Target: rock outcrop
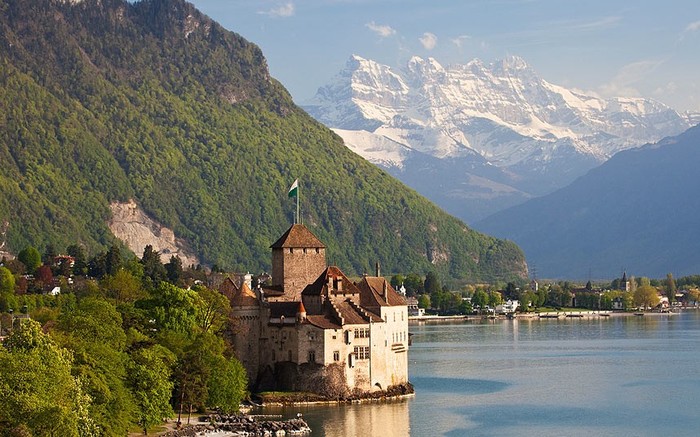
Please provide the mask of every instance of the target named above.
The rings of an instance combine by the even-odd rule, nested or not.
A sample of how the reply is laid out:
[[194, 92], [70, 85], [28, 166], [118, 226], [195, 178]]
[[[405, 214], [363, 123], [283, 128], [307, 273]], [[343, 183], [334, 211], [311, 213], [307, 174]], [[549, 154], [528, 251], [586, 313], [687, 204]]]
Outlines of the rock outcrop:
[[159, 251], [163, 263], [169, 262], [171, 256], [177, 256], [181, 259], [183, 266], [198, 265], [200, 261], [184, 240], [177, 238], [172, 230], [158, 223], [149, 217], [134, 201], [130, 200], [129, 202], [113, 202], [110, 206], [112, 213], [112, 217], [108, 225], [113, 234], [123, 242], [138, 256], [142, 254], [145, 247], [150, 244], [154, 250]]

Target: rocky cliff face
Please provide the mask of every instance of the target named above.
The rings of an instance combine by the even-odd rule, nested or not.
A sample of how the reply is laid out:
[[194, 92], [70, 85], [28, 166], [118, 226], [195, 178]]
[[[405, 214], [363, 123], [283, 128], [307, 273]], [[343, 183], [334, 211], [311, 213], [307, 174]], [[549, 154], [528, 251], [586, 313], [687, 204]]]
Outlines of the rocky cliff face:
[[138, 256], [142, 254], [146, 245], [151, 245], [155, 251], [159, 252], [162, 263], [169, 263], [171, 256], [179, 256], [184, 267], [201, 264], [199, 260], [183, 239], [176, 238], [173, 231], [152, 219], [131, 199], [129, 202], [114, 202], [109, 205], [113, 215], [107, 225], [113, 234]]
[[[412, 58], [401, 72], [389, 67], [354, 55], [331, 83], [320, 88], [316, 96], [305, 108], [309, 113], [341, 135], [349, 147], [362, 156], [383, 167], [452, 213], [456, 203], [484, 191], [484, 184], [469, 182], [476, 177], [490, 179], [489, 184], [506, 185], [520, 194], [509, 198], [516, 203], [534, 195], [541, 195], [563, 186], [620, 151], [680, 133], [690, 126], [688, 118], [658, 102], [637, 98], [604, 99], [551, 84], [544, 80], [521, 58], [512, 57], [489, 65], [475, 59], [465, 65], [444, 67], [433, 59]], [[452, 162], [453, 171], [435, 184], [416, 176], [416, 172], [434, 173], [439, 165], [431, 158]], [[450, 198], [440, 197], [446, 188], [456, 194]], [[494, 205], [505, 200], [493, 192]], [[474, 218], [467, 213], [459, 216], [469, 222]], [[425, 184], [412, 184], [411, 179], [423, 179]]]

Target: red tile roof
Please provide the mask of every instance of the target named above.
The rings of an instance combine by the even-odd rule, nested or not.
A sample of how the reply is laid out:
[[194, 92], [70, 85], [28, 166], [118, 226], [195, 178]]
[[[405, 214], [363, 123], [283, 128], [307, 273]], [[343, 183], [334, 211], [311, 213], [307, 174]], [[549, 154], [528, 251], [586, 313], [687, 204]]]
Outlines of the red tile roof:
[[[327, 293], [332, 294], [358, 294], [361, 292], [352, 281], [346, 277], [342, 271], [337, 266], [328, 266], [313, 283], [306, 286], [302, 292], [302, 295], [312, 295], [316, 296]], [[336, 287], [338, 282], [340, 282], [341, 289], [339, 291]], [[333, 284], [333, 288], [328, 289], [329, 279], [331, 284]]]
[[231, 306], [259, 306], [259, 301], [255, 293], [250, 288], [246, 282], [243, 282], [238, 292], [235, 293], [231, 299]]
[[324, 329], [342, 329], [342, 326], [334, 321], [323, 315], [313, 315], [306, 318], [307, 322], [317, 327]]
[[408, 305], [402, 295], [397, 293], [386, 279], [382, 277], [371, 277], [365, 276], [357, 285], [361, 292], [361, 306], [369, 308], [375, 308], [381, 306], [391, 306]]
[[273, 244], [270, 247], [274, 249], [279, 248], [325, 248], [325, 245], [310, 231], [302, 224], [294, 224]]

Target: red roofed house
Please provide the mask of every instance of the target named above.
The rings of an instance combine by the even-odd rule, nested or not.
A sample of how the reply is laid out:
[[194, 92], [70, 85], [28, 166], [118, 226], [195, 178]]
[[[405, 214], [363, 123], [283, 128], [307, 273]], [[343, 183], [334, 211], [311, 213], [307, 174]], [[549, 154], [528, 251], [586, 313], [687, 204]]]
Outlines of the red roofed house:
[[340, 378], [348, 391], [357, 390], [368, 392], [408, 383], [408, 315], [406, 302], [383, 277], [364, 277], [355, 284], [338, 267], [325, 265], [325, 247], [304, 225], [294, 224], [272, 247], [272, 286], [251, 288], [242, 287], [230, 297], [236, 329], [234, 343], [237, 355], [247, 369], [250, 381], [256, 384], [257, 388], [294, 390], [309, 389], [311, 375], [318, 375], [317, 369], [335, 369], [336, 379]]

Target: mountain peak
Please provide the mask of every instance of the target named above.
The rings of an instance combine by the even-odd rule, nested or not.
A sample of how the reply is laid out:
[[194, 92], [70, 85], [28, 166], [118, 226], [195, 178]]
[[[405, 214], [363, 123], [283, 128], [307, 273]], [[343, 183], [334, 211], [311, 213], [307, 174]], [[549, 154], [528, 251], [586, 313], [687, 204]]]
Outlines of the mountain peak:
[[[619, 151], [656, 141], [663, 137], [675, 135], [689, 128], [689, 118], [660, 103], [649, 99], [631, 98], [604, 99], [548, 83], [520, 57], [513, 55], [487, 65], [476, 58], [465, 65], [442, 66], [436, 59], [413, 56], [400, 71], [369, 60], [355, 67], [353, 74], [339, 75], [331, 85], [321, 88], [308, 112], [329, 127], [336, 128], [357, 153], [379, 164], [405, 169], [406, 160], [434, 158], [442, 160], [476, 159], [484, 174], [494, 178], [493, 168], [510, 175], [499, 174], [491, 186], [509, 185], [512, 191], [503, 188], [504, 193], [519, 191], [527, 196], [544, 194], [565, 185]], [[377, 150], [387, 151], [393, 159], [377, 161]], [[365, 131], [368, 135], [353, 134], [353, 131]]]
[[513, 71], [524, 70], [531, 69], [527, 62], [523, 58], [516, 55], [509, 55], [503, 59], [495, 62], [494, 64], [496, 68], [505, 71]]

